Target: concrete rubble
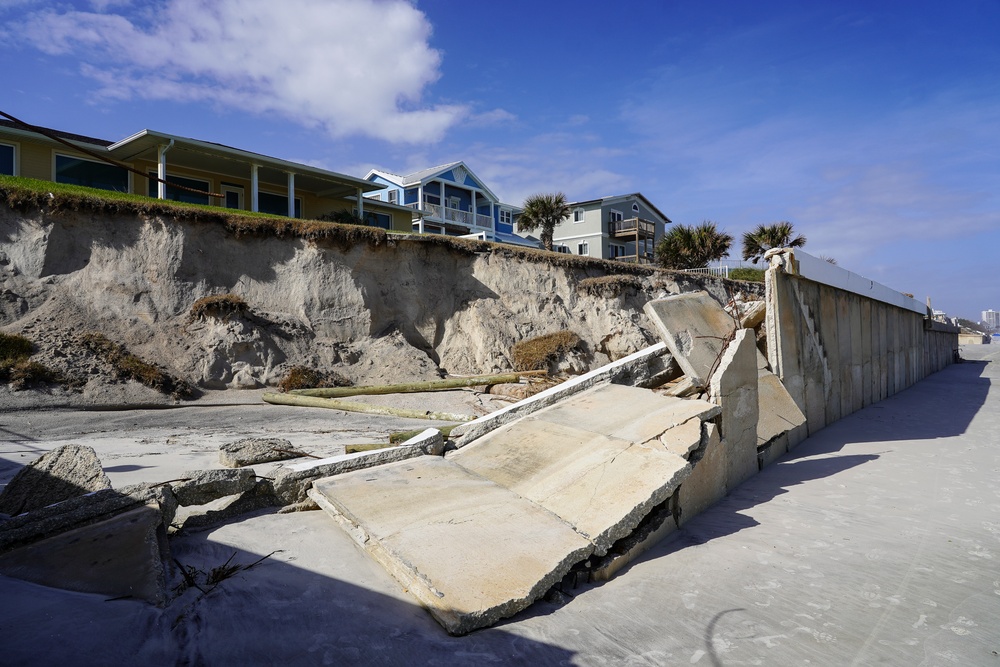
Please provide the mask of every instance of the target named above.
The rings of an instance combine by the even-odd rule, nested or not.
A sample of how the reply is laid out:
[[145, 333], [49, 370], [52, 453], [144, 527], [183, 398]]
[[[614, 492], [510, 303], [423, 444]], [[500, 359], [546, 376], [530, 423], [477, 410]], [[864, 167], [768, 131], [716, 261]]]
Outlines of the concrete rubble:
[[[735, 323], [763, 321], [763, 302], [739, 303], [731, 316], [706, 292], [695, 292], [648, 303], [645, 309], [665, 341], [453, 429], [448, 443], [437, 429], [428, 429], [401, 445], [282, 465], [271, 479], [260, 479], [248, 465], [285, 459], [297, 455], [287, 439], [244, 439], [220, 447], [221, 469], [192, 471], [169, 483], [117, 490], [105, 488], [81, 497], [85, 484], [100, 484], [100, 462], [93, 458], [77, 494], [0, 523], [0, 571], [44, 584], [164, 603], [169, 556], [167, 532], [206, 528], [263, 507], [325, 510], [453, 634], [463, 634], [513, 615], [568, 581], [580, 578], [606, 579], [788, 449], [787, 431], [803, 428], [805, 418], [775, 375], [762, 364], [755, 331]], [[58, 477], [66, 451], [27, 467]], [[12, 483], [4, 494], [18, 492]]]

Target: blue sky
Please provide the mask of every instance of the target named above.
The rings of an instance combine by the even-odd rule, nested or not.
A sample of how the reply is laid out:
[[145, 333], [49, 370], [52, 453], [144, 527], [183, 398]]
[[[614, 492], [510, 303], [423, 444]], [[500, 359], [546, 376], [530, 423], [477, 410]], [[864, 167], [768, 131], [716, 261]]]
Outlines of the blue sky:
[[789, 219], [808, 239], [806, 251], [836, 258], [841, 266], [923, 299], [953, 315], [977, 319], [984, 308], [1000, 309], [1000, 4], [996, 0], [844, 2], [594, 2], [314, 0], [102, 0], [67, 2], [0, 0], [0, 109], [38, 124], [116, 141], [144, 128], [213, 141], [359, 176], [374, 167], [401, 173], [462, 159], [504, 200], [516, 204], [535, 192], [564, 191], [571, 200], [640, 191], [678, 224], [712, 220], [737, 238], [755, 225]]

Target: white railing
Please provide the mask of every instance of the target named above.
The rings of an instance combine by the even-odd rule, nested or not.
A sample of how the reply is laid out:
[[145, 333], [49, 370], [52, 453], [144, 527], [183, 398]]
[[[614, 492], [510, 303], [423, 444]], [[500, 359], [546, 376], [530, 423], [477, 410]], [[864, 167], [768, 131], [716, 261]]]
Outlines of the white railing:
[[710, 266], [683, 270], [686, 272], [698, 273], [724, 277], [728, 279], [730, 267], [726, 265], [712, 267]]
[[[475, 226], [493, 229], [493, 221], [490, 216], [478, 214], [442, 206], [425, 202], [422, 209], [426, 217], [455, 222], [471, 227]], [[417, 208], [418, 204], [410, 204], [411, 208]]]

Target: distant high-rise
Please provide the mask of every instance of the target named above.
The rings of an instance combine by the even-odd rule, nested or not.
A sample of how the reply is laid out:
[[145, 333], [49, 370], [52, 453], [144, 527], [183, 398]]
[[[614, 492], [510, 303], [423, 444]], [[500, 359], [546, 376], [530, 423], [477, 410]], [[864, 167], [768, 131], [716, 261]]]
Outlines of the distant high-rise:
[[982, 320], [984, 325], [994, 330], [1000, 330], [1000, 312], [991, 309], [982, 312]]

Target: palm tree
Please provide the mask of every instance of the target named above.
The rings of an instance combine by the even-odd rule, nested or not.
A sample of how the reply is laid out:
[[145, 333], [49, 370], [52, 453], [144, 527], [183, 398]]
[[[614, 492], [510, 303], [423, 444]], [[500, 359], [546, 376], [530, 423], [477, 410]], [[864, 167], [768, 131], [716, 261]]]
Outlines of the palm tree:
[[519, 230], [532, 231], [541, 228], [541, 239], [544, 249], [552, 251], [553, 242], [553, 229], [564, 218], [568, 216], [570, 210], [564, 194], [560, 192], [553, 194], [538, 194], [530, 196], [525, 200], [523, 209], [518, 219]]
[[657, 245], [656, 250], [657, 261], [662, 267], [670, 269], [688, 269], [701, 267], [726, 256], [733, 241], [733, 237], [727, 233], [718, 231], [714, 222], [706, 221], [697, 226], [673, 225]]
[[743, 259], [751, 261], [755, 263], [760, 261], [765, 253], [772, 248], [787, 248], [804, 246], [806, 242], [806, 237], [795, 234], [792, 223], [785, 221], [767, 225], [758, 225], [754, 230], [744, 233], [742, 240], [743, 246]]

